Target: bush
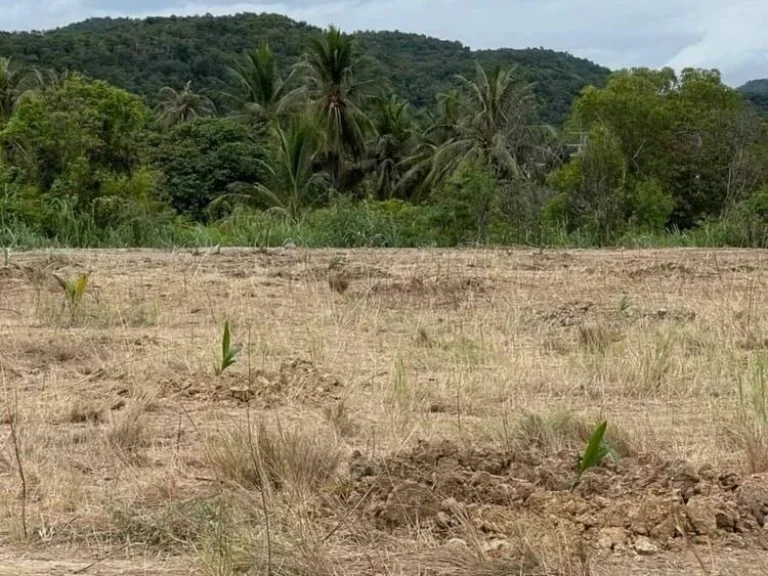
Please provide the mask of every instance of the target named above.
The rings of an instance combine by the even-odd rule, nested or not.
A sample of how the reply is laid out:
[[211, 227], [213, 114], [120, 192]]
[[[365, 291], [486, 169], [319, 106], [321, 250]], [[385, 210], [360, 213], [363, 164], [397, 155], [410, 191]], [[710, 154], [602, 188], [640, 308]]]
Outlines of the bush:
[[451, 245], [458, 245], [484, 243], [488, 237], [488, 231], [493, 217], [496, 181], [489, 169], [475, 164], [466, 163], [461, 165], [440, 189], [433, 191], [431, 199], [434, 209], [430, 225]]
[[644, 180], [635, 184], [627, 203], [628, 220], [630, 227], [639, 231], [656, 232], [664, 229], [675, 206], [675, 199], [663, 187], [657, 180]]

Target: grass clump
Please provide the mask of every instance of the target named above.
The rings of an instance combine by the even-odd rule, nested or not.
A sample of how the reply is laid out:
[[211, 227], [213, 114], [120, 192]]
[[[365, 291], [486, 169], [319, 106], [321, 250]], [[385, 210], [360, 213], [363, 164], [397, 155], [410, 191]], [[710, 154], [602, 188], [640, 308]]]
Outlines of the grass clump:
[[106, 433], [106, 438], [109, 445], [122, 455], [134, 457], [140, 448], [146, 445], [148, 441], [148, 433], [145, 419], [146, 413], [152, 401], [148, 396], [139, 396], [122, 411], [112, 419]]
[[736, 428], [737, 436], [743, 448], [746, 466], [749, 472], [754, 474], [768, 472], [768, 353], [761, 353], [752, 358], [749, 363], [746, 386], [742, 379], [739, 380], [738, 390], [740, 402], [740, 417]]
[[302, 494], [314, 491], [328, 482], [336, 471], [341, 457], [339, 449], [320, 434], [309, 435], [298, 430], [286, 431], [279, 427], [276, 432], [270, 431], [262, 422], [250, 428], [241, 426], [222, 431], [210, 438], [206, 446], [208, 459], [221, 478], [248, 489], [272, 488], [279, 491], [294, 491]]
[[208, 537], [217, 524], [222, 521], [222, 504], [216, 499], [197, 498], [166, 503], [160, 507], [149, 509], [123, 503], [116, 504], [110, 511], [112, 526], [112, 538], [133, 544], [141, 544], [169, 551], [183, 549]]

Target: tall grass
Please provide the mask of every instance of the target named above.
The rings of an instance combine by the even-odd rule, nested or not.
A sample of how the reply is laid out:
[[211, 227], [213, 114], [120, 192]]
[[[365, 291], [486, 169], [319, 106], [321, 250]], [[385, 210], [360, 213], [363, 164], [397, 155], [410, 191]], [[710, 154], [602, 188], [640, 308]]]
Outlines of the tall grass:
[[[0, 220], [0, 246], [21, 249], [52, 247], [97, 248], [121, 248], [142, 247], [157, 248], [223, 246], [278, 247], [288, 243], [308, 247], [449, 247], [456, 242], [439, 227], [438, 206], [413, 205], [398, 201], [378, 202], [339, 199], [328, 206], [309, 212], [298, 222], [289, 221], [280, 215], [267, 212], [237, 210], [224, 219], [204, 224], [167, 212], [131, 215], [109, 226], [99, 226], [90, 215], [78, 215], [63, 203], [44, 225], [30, 223], [14, 214], [5, 214]], [[700, 227], [687, 231], [674, 230], [658, 233], [629, 230], [615, 240], [614, 245], [628, 248], [675, 247], [721, 247], [732, 246], [768, 248], [768, 226], [752, 225], [746, 230], [739, 221], [724, 219], [703, 223]], [[524, 230], [510, 223], [499, 222], [485, 240], [488, 246], [513, 245], [583, 248], [599, 246], [597, 237], [588, 231], [568, 231], [564, 228]]]

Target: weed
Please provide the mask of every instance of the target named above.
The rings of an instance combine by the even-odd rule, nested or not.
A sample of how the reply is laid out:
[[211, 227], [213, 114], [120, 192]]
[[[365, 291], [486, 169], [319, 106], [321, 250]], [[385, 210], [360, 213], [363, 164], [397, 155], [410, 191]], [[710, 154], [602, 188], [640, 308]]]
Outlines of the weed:
[[102, 409], [90, 403], [83, 403], [79, 398], [72, 403], [66, 416], [66, 421], [72, 423], [84, 423], [88, 422], [95, 423], [100, 422], [104, 419], [104, 414]]
[[66, 302], [70, 312], [70, 315], [74, 318], [81, 309], [86, 292], [89, 284], [90, 272], [81, 275], [75, 279], [66, 279], [54, 273], [53, 276], [58, 282], [64, 292]]
[[762, 473], [768, 471], [768, 354], [762, 353], [752, 359], [748, 366], [747, 389], [746, 391], [741, 377], [738, 382], [738, 391], [741, 408], [741, 416], [738, 423], [737, 430], [745, 454], [747, 469], [752, 473]]
[[632, 305], [630, 298], [625, 294], [621, 294], [618, 299], [618, 310], [621, 315], [628, 315], [630, 309]]
[[229, 321], [227, 320], [224, 324], [221, 346], [222, 350], [222, 355], [220, 364], [215, 367], [215, 372], [217, 376], [221, 375], [224, 371], [234, 364], [238, 355], [242, 351], [242, 346], [238, 345], [232, 345], [231, 340], [231, 334]]

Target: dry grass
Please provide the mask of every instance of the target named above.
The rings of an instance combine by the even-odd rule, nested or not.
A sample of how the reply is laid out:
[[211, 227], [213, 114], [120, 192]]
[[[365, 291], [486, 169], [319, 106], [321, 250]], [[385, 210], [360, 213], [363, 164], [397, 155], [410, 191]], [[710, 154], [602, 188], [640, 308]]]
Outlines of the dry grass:
[[[764, 251], [535, 252], [515, 251], [312, 251], [281, 249], [192, 254], [149, 251], [51, 251], [14, 254], [0, 293], [0, 358], [14, 403], [10, 412], [0, 398], [0, 415], [13, 414], [27, 486], [25, 506], [29, 538], [21, 537], [19, 473], [6, 419], [0, 426], [0, 575], [6, 558], [59, 558], [59, 566], [35, 565], [39, 574], [73, 571], [97, 559], [104, 575], [177, 572], [224, 576], [239, 574], [452, 574], [601, 575], [628, 573], [632, 558], [604, 558], [594, 551], [596, 535], [520, 512], [495, 531], [478, 524], [476, 509], [453, 518], [449, 529], [433, 518], [394, 527], [387, 525], [382, 487], [397, 481], [391, 458], [424, 442], [519, 455], [533, 448], [545, 460], [561, 453], [570, 463], [583, 448], [598, 419], [609, 420], [608, 438], [620, 454], [688, 462], [739, 475], [768, 472], [768, 292]], [[76, 319], [65, 307], [52, 273], [71, 277], [93, 269], [93, 284]], [[216, 378], [210, 364], [219, 351], [221, 324], [232, 318], [233, 342], [248, 343], [235, 365]], [[669, 549], [636, 573], [663, 575], [691, 573], [701, 568]], [[762, 574], [766, 557], [716, 556], [721, 573]], [[351, 474], [350, 454], [366, 459], [354, 469]], [[33, 568], [16, 563], [13, 574]]]

